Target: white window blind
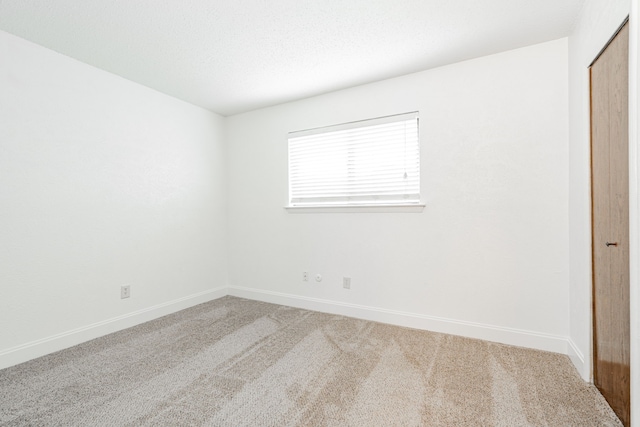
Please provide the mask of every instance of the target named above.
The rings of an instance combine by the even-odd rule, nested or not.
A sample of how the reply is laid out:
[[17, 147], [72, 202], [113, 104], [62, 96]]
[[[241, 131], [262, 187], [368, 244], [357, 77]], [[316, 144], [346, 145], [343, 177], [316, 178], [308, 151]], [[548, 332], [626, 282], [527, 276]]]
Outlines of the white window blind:
[[420, 202], [420, 148], [418, 132], [418, 113], [415, 112], [289, 133], [289, 186], [290, 206], [333, 206], [415, 204]]

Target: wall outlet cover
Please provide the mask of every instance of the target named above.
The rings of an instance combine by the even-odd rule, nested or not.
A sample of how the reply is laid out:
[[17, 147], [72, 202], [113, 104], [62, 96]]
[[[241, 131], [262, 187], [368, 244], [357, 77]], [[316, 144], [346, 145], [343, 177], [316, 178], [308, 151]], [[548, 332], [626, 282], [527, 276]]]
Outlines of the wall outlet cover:
[[125, 285], [121, 286], [121, 299], [129, 298], [130, 296], [130, 285]]

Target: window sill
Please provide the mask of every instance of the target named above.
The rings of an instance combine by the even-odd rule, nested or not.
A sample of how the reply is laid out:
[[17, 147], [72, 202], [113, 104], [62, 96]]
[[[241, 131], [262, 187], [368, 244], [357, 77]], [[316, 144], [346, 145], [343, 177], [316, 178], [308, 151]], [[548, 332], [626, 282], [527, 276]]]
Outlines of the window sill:
[[405, 205], [354, 205], [328, 206], [324, 205], [316, 206], [285, 206], [284, 209], [289, 213], [297, 214], [304, 213], [420, 213], [424, 210], [425, 204], [407, 204]]

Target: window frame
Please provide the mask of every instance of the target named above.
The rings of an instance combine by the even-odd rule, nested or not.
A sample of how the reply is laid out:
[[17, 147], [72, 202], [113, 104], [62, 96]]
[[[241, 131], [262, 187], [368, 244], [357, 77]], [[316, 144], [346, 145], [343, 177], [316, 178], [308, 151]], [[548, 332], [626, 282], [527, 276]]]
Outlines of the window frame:
[[[289, 132], [287, 136], [288, 171], [288, 199], [285, 209], [290, 212], [421, 212], [425, 205], [422, 203], [421, 182], [421, 171], [419, 111], [411, 112], [378, 117], [299, 131]], [[397, 178], [390, 178], [378, 189], [379, 193], [352, 196], [355, 188], [350, 186], [342, 171], [336, 170], [337, 174], [343, 176], [338, 182], [347, 185], [343, 194], [315, 197], [320, 202], [314, 203], [314, 197], [310, 197], [305, 201], [304, 192], [294, 201], [292, 162], [292, 151], [299, 157], [301, 152], [304, 157], [310, 155], [299, 148], [292, 149], [292, 140], [298, 143], [315, 143], [308, 138], [319, 137], [322, 144], [322, 138], [340, 135], [339, 144], [346, 144], [343, 149], [349, 152], [348, 156], [357, 156], [358, 148], [362, 149], [373, 140], [361, 136], [363, 141], [353, 144], [348, 135], [349, 132], [366, 132], [367, 128], [379, 127], [379, 131], [386, 125], [392, 126], [400, 123], [413, 125], [415, 120], [415, 128], [410, 128], [409, 135], [405, 129], [403, 136], [405, 143], [403, 147], [404, 153], [397, 151], [393, 154], [401, 155], [405, 173], [403, 179], [407, 179], [407, 171], [413, 178], [405, 184], [400, 184]], [[358, 184], [370, 184], [376, 180], [369, 177]], [[364, 149], [364, 159], [376, 152]], [[297, 176], [296, 185], [304, 182]], [[319, 189], [327, 191], [330, 184]], [[407, 154], [407, 140], [410, 145], [409, 154]], [[394, 170], [398, 170], [397, 162], [393, 164]], [[391, 185], [391, 193], [384, 187]], [[409, 185], [404, 190], [402, 195], [402, 185]], [[305, 162], [298, 159], [297, 166]], [[411, 162], [407, 169], [406, 160]], [[351, 170], [347, 172], [351, 176]], [[412, 195], [412, 199], [406, 200]]]

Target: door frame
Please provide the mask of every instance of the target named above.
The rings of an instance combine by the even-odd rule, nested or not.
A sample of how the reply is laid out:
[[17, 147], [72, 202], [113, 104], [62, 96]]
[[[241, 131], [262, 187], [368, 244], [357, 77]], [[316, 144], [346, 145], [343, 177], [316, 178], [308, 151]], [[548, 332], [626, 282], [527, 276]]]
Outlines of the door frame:
[[[640, 426], [640, 417], [633, 414], [640, 414], [640, 118], [640, 6], [640, 0], [631, 0], [630, 14], [627, 18], [629, 22], [629, 164], [629, 217], [630, 297], [630, 354], [631, 382], [630, 380], [632, 426]], [[591, 374], [590, 378], [593, 382], [593, 353], [588, 362], [591, 368]], [[593, 349], [593, 321], [591, 321], [591, 341], [590, 353]], [[589, 111], [589, 129], [591, 124]], [[587, 93], [590, 97], [590, 86]]]
[[[592, 67], [598, 60], [626, 25], [629, 24], [629, 41], [628, 62], [629, 66], [628, 87], [628, 124], [629, 128], [628, 141], [628, 170], [629, 236], [629, 296], [630, 358], [629, 362], [630, 372], [630, 392], [629, 401], [631, 417], [631, 426], [640, 426], [640, 422], [633, 417], [634, 409], [634, 378], [635, 367], [640, 365], [633, 362], [637, 354], [635, 346], [639, 344], [636, 338], [636, 326], [640, 317], [635, 312], [640, 305], [638, 298], [640, 292], [637, 280], [640, 266], [638, 255], [640, 240], [638, 233], [640, 222], [640, 192], [638, 174], [640, 163], [637, 134], [633, 133], [634, 125], [637, 130], [637, 97], [635, 97], [636, 109], [633, 109], [634, 101], [634, 94], [637, 95], [637, 75], [632, 73], [637, 65], [637, 45], [631, 41], [637, 33], [637, 22], [629, 17], [633, 15], [633, 4], [630, 12], [613, 33], [588, 66], [589, 132], [589, 171], [590, 205], [591, 274], [590, 330], [591, 334], [590, 361], [590, 380], [594, 385], [597, 367], [595, 301], [595, 252], [594, 241], [595, 231], [594, 208], [593, 169], [593, 148], [592, 83]], [[633, 0], [637, 7], [640, 0]]]
[[630, 207], [629, 226], [630, 238], [629, 242], [630, 284], [630, 374], [632, 426], [640, 426], [640, 417], [633, 414], [640, 414], [640, 340], [638, 336], [640, 332], [640, 174], [640, 125], [638, 117], [640, 113], [639, 97], [640, 83], [640, 66], [639, 62], [640, 46], [640, 31], [638, 19], [640, 12], [640, 0], [632, 0], [629, 21], [629, 159], [629, 203]]

